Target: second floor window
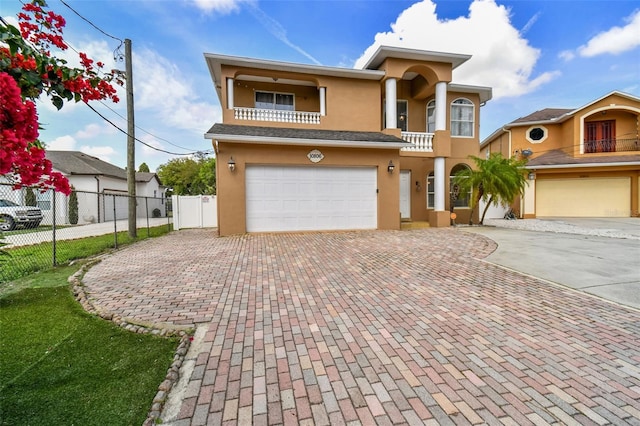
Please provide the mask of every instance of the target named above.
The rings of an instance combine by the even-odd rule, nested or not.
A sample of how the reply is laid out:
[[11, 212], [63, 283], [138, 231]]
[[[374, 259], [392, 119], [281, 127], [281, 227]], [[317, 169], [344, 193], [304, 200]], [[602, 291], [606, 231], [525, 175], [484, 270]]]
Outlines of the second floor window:
[[472, 102], [467, 99], [459, 98], [452, 102], [451, 107], [451, 136], [464, 137], [473, 137], [474, 117], [474, 106]]
[[607, 152], [616, 152], [615, 120], [607, 120], [603, 121], [585, 122], [585, 133], [584, 150], [586, 153]]
[[271, 92], [265, 92], [257, 91], [255, 94], [255, 107], [258, 109], [268, 109], [290, 111], [295, 111], [294, 102], [294, 95], [290, 94]]

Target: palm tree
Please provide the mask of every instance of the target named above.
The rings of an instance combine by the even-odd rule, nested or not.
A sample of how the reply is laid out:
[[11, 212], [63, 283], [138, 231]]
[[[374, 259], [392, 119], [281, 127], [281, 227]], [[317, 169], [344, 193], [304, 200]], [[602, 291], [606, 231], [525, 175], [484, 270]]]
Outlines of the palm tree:
[[514, 158], [505, 158], [499, 153], [492, 153], [486, 160], [473, 156], [468, 157], [475, 162], [476, 170], [466, 169], [457, 172], [452, 183], [459, 185], [460, 193], [472, 192], [470, 221], [469, 225], [473, 224], [473, 214], [480, 200], [486, 201], [486, 205], [479, 222], [482, 226], [488, 207], [492, 204], [512, 204], [516, 197], [523, 194], [526, 183], [525, 168], [526, 160], [518, 160]]

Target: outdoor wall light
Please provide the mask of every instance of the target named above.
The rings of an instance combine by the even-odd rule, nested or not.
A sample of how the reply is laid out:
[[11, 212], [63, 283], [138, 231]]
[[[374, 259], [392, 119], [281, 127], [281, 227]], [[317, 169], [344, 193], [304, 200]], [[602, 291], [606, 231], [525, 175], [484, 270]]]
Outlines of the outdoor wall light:
[[233, 159], [233, 157], [231, 156], [227, 164], [228, 164], [228, 167], [231, 172], [234, 172], [235, 170], [236, 163], [235, 162]]
[[415, 181], [416, 192], [417, 191], [419, 192], [421, 189], [421, 185], [419, 181]]
[[536, 176], [536, 173], [534, 172], [529, 172], [528, 175], [528, 180], [535, 180]]
[[392, 161], [393, 160], [390, 160], [388, 165], [388, 169], [387, 167], [389, 173], [393, 173], [395, 167]]

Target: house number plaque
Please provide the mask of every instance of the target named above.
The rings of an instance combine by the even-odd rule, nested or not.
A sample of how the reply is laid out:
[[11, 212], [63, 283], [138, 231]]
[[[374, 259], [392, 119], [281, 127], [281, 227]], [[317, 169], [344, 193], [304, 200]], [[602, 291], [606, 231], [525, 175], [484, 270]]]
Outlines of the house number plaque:
[[317, 163], [321, 161], [324, 157], [324, 156], [319, 150], [315, 149], [311, 151], [310, 151], [307, 156], [309, 160], [313, 163]]

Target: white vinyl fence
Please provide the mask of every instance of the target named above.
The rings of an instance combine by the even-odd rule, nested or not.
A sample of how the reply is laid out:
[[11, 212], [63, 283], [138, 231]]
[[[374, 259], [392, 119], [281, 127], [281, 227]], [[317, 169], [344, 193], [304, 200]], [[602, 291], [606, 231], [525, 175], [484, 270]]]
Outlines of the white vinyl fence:
[[173, 220], [175, 231], [184, 228], [213, 228], [217, 227], [217, 200], [215, 196], [208, 195], [188, 196], [174, 196], [172, 198]]

